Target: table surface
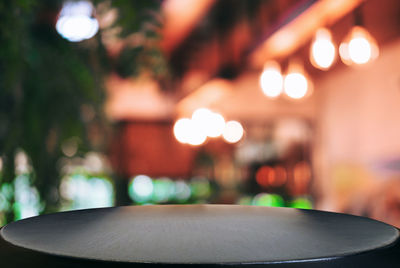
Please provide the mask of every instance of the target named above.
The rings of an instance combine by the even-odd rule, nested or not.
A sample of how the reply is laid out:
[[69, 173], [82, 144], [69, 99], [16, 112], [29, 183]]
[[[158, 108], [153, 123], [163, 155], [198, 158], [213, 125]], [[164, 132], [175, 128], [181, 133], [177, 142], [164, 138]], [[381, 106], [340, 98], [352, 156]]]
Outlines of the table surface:
[[3, 240], [12, 245], [37, 252], [80, 259], [130, 263], [187, 264], [264, 264], [301, 262], [307, 260], [325, 260], [354, 255], [388, 247], [396, 242], [399, 236], [398, 229], [384, 223], [361, 217], [311, 210], [301, 210], [297, 209], [224, 205], [164, 205], [162, 206], [133, 206], [74, 211], [46, 215], [30, 218], [12, 223], [1, 229], [0, 233]]

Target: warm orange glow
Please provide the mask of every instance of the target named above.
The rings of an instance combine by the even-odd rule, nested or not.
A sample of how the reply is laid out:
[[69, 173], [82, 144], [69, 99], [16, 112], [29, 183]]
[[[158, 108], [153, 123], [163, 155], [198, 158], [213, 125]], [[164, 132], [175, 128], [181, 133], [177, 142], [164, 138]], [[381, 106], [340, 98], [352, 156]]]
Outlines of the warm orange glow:
[[317, 30], [314, 40], [311, 46], [310, 55], [310, 60], [314, 67], [324, 70], [329, 69], [333, 63], [336, 57], [336, 49], [334, 43], [333, 45], [331, 34], [329, 30], [325, 28], [320, 28], [322, 29]]
[[106, 115], [112, 120], [126, 120], [128, 119], [165, 120], [171, 117], [174, 107], [174, 100], [160, 89], [158, 82], [144, 77], [138, 77], [134, 79], [124, 79], [115, 74], [113, 74], [108, 77], [106, 82], [107, 96], [105, 106]]
[[339, 54], [341, 59], [345, 64], [350, 65], [351, 63], [350, 57], [348, 49], [348, 44], [346, 43], [341, 43], [339, 47]]
[[193, 112], [197, 109], [204, 107], [212, 107], [216, 103], [228, 97], [232, 90], [233, 89], [232, 82], [221, 78], [217, 78], [209, 81], [199, 88], [195, 90], [184, 98], [176, 105], [176, 111], [180, 116], [190, 117]]
[[275, 62], [269, 62], [265, 64], [264, 69], [260, 77], [260, 85], [265, 95], [272, 98], [278, 97], [281, 93], [283, 88], [283, 79], [280, 68], [279, 64]]
[[261, 166], [256, 173], [256, 180], [259, 185], [263, 187], [267, 187], [272, 183], [275, 181], [275, 177], [276, 177], [275, 171], [272, 167], [268, 166]]
[[164, 51], [168, 53], [174, 49], [181, 42], [185, 39], [198, 22], [207, 12], [212, 6], [215, 0], [204, 0], [200, 1], [194, 0], [187, 0], [183, 1], [179, 0], [163, 0], [162, 10], [164, 21], [163, 30], [162, 34], [163, 38], [161, 45]]
[[287, 174], [285, 169], [281, 166], [272, 167], [270, 166], [262, 166], [257, 170], [256, 175], [256, 182], [261, 186], [266, 188], [267, 187], [279, 187], [285, 184], [287, 180]]
[[272, 186], [277, 187], [281, 186], [285, 184], [287, 180], [287, 173], [285, 168], [281, 166], [276, 166], [275, 168], [275, 172], [276, 176], [275, 177], [275, 181], [272, 183], [271, 184]]
[[355, 26], [350, 32], [341, 44], [339, 48], [339, 53], [343, 62], [348, 65], [354, 64], [361, 65], [369, 62], [377, 57], [379, 53], [379, 50], [376, 41], [367, 30], [359, 26]]
[[307, 162], [303, 161], [301, 161], [294, 166], [293, 173], [293, 182], [292, 189], [293, 193], [299, 195], [307, 193], [307, 189], [309, 185], [309, 183], [311, 179], [311, 170], [310, 166]]

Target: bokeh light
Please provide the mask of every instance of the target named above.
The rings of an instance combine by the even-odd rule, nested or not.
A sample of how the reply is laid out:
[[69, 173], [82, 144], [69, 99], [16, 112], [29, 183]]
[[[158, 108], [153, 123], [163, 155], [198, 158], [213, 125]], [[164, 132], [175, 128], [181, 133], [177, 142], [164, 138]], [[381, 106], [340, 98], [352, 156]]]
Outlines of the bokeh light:
[[194, 146], [198, 146], [203, 144], [207, 139], [207, 137], [214, 138], [221, 136], [224, 130], [225, 126], [225, 121], [224, 117], [220, 114], [212, 111], [206, 108], [199, 108], [193, 112], [191, 119], [187, 118], [182, 118], [176, 121], [174, 125], [173, 131], [176, 138], [179, 142], [189, 144]]
[[210, 127], [207, 132], [207, 136], [213, 138], [221, 136], [223, 132], [225, 125], [225, 121], [224, 117], [220, 114], [216, 113], [213, 113], [213, 115], [211, 119], [209, 127]]
[[365, 64], [369, 62], [377, 57], [379, 53], [379, 49], [376, 41], [367, 30], [359, 26], [355, 26], [350, 32], [341, 44], [339, 48], [339, 53], [341, 58], [344, 63], [349, 65], [354, 64], [360, 65]]
[[154, 187], [153, 182], [151, 178], [145, 175], [139, 175], [135, 177], [134, 177], [132, 181], [130, 183], [128, 190], [129, 196], [135, 201], [141, 203], [147, 202], [147, 201], [151, 200], [153, 193]]
[[314, 40], [311, 46], [310, 60], [314, 67], [324, 70], [329, 69], [333, 63], [336, 57], [335, 46], [332, 41], [331, 34], [329, 30], [325, 28], [320, 28], [322, 29], [317, 30]]
[[259, 168], [256, 173], [256, 181], [260, 186], [264, 187], [268, 187], [275, 179], [275, 171], [272, 167], [268, 166], [263, 166]]
[[193, 178], [190, 184], [191, 191], [194, 198], [201, 199], [206, 199], [210, 196], [211, 192], [211, 187], [210, 183], [206, 178], [200, 177], [196, 177], [194, 178]]
[[83, 209], [112, 206], [114, 202], [114, 191], [112, 183], [106, 178], [98, 176], [88, 176], [84, 174], [77, 173], [73, 174], [67, 175], [61, 180], [60, 193], [63, 200], [62, 205], [62, 210]]
[[272, 166], [261, 166], [257, 171], [255, 177], [256, 175], [256, 182], [261, 186], [266, 188], [267, 187], [279, 187], [285, 184], [287, 180], [287, 173], [284, 167], [280, 166], [270, 167]]
[[169, 200], [174, 194], [175, 189], [174, 184], [169, 178], [161, 178], [157, 180], [154, 180], [154, 187], [153, 196], [152, 200], [157, 203], [163, 203], [169, 201]]
[[264, 94], [268, 97], [272, 98], [276, 98], [277, 97], [282, 93], [283, 87], [283, 79], [280, 68], [279, 64], [275, 62], [269, 62], [265, 64], [264, 69], [260, 77], [260, 85]]
[[224, 117], [220, 114], [209, 110], [204, 108], [200, 108], [194, 112], [192, 116], [192, 120], [200, 129], [200, 131], [204, 131], [208, 137], [215, 138], [221, 136], [223, 132], [225, 125], [225, 121]]
[[196, 146], [203, 144], [206, 141], [207, 137], [206, 133], [202, 127], [202, 126], [197, 124], [192, 120], [187, 118], [184, 118], [177, 120], [174, 126], [174, 134], [177, 140], [182, 143], [186, 143], [191, 145]]
[[69, 1], [64, 4], [62, 9], [58, 20], [56, 24], [56, 29], [58, 33], [66, 39], [72, 42], [79, 42], [93, 37], [97, 33], [99, 26], [97, 19], [92, 17], [93, 7], [91, 3], [87, 1]]
[[313, 208], [312, 203], [310, 200], [304, 197], [300, 197], [295, 199], [290, 203], [290, 207], [294, 208], [305, 209], [311, 209]]
[[252, 197], [250, 196], [244, 196], [240, 198], [239, 199], [237, 202], [237, 204], [242, 205], [252, 205]]
[[201, 145], [206, 141], [207, 137], [206, 133], [203, 128], [191, 120], [188, 124], [189, 133], [188, 131], [187, 143], [194, 146], [198, 146]]
[[225, 122], [223, 116], [210, 110], [206, 108], [200, 108], [196, 110], [195, 110], [192, 115], [192, 121], [198, 129], [198, 131], [204, 132], [207, 136], [212, 138], [219, 137], [222, 133], [224, 128]]
[[292, 194], [296, 195], [300, 195], [305, 194], [308, 192], [309, 182], [310, 184], [312, 174], [310, 164], [305, 161], [301, 161], [297, 163], [296, 164], [293, 169], [293, 179], [291, 187], [290, 186]]
[[191, 190], [189, 185], [184, 181], [176, 181], [174, 186], [175, 186], [174, 196], [177, 201], [180, 202], [184, 202], [188, 200], [190, 198], [191, 194]]
[[291, 98], [296, 99], [300, 99], [306, 96], [308, 90], [309, 84], [309, 83], [306, 77], [301, 73], [297, 72], [293, 72], [286, 75], [284, 81], [284, 90], [285, 94]]
[[372, 51], [371, 46], [367, 40], [365, 38], [361, 37], [356, 37], [350, 41], [348, 46], [350, 59], [356, 63], [359, 64], [363, 64], [367, 62], [368, 62], [371, 57]]
[[30, 160], [25, 152], [21, 150], [20, 150], [16, 153], [14, 161], [15, 165], [15, 171], [17, 175], [26, 174], [30, 173], [32, 169], [32, 167], [30, 163]]
[[271, 183], [272, 186], [277, 187], [281, 186], [285, 184], [287, 180], [287, 173], [285, 168], [281, 166], [276, 166], [275, 169], [275, 180], [272, 182]]
[[21, 174], [16, 177], [14, 183], [15, 194], [14, 195], [15, 200], [14, 209], [15, 219], [17, 220], [39, 215], [42, 209], [42, 206], [40, 198], [39, 193], [36, 188], [31, 185], [30, 178], [27, 174]]
[[173, 130], [175, 138], [180, 142], [183, 143], [188, 143], [189, 139], [188, 139], [190, 132], [190, 128], [191, 122], [190, 124], [190, 119], [186, 118], [181, 118], [183, 119], [180, 119], [175, 122]]
[[253, 200], [252, 203], [253, 205], [260, 206], [278, 207], [282, 207], [286, 204], [285, 203], [283, 199], [280, 195], [276, 194], [273, 194], [261, 193], [257, 195], [256, 195]]
[[73, 137], [68, 139], [61, 144], [61, 149], [64, 155], [68, 157], [72, 157], [77, 153], [78, 149], [78, 143], [79, 139], [77, 137]]
[[244, 132], [242, 125], [237, 121], [235, 121], [231, 120], [233, 121], [228, 121], [225, 125], [225, 127], [223, 131], [223, 138], [226, 142], [231, 143], [235, 143], [241, 140], [243, 136]]
[[210, 110], [206, 108], [198, 108], [200, 109], [196, 109], [192, 114], [192, 117], [191, 117], [194, 122], [203, 128], [206, 129], [213, 115], [213, 112]]
[[[4, 224], [6, 224], [6, 219], [4, 213], [13, 209], [14, 189], [12, 183], [3, 182], [0, 186], [0, 226]], [[15, 212], [15, 207], [14, 210]]]

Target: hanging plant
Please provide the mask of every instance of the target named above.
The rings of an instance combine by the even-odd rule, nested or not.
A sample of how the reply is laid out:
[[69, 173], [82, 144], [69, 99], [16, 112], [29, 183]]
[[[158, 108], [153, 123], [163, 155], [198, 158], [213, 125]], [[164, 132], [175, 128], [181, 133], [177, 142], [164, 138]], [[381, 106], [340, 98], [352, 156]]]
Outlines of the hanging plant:
[[92, 2], [94, 9], [90, 16], [99, 22], [98, 33], [86, 40], [72, 42], [58, 33], [56, 29], [57, 20], [61, 17], [60, 11], [65, 3], [53, 0], [44, 1], [20, 0], [18, 1], [1, 1], [0, 7], [0, 154], [2, 161], [2, 169], [0, 177], [0, 200], [4, 199], [11, 205], [0, 207], [0, 214], [4, 214], [7, 222], [14, 220], [15, 198], [14, 184], [15, 176], [15, 159], [17, 152], [22, 151], [27, 155], [32, 169], [29, 173], [30, 183], [39, 193], [44, 213], [56, 211], [59, 207], [60, 159], [67, 157], [61, 147], [73, 137], [77, 142], [76, 155], [83, 154], [89, 150], [104, 151], [106, 147], [108, 125], [102, 110], [104, 98], [104, 81], [109, 74], [115, 72], [124, 77], [146, 72], [159, 79], [166, 78], [165, 61], [158, 47], [160, 19], [156, 15], [160, 8], [160, 1], [130, 1], [126, 0], [108, 1], [97, 0]]

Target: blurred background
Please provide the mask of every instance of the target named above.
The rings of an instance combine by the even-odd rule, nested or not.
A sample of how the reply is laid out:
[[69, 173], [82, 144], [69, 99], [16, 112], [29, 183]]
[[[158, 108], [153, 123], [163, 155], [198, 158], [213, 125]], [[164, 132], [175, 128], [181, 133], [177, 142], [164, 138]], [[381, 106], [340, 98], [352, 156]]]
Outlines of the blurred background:
[[165, 0], [131, 1], [127, 0], [59, 1], [18, 0], [0, 2], [0, 226], [12, 221], [41, 214], [67, 210], [124, 205], [215, 203], [322, 209], [371, 217], [400, 227], [400, 1], [392, 0]]

